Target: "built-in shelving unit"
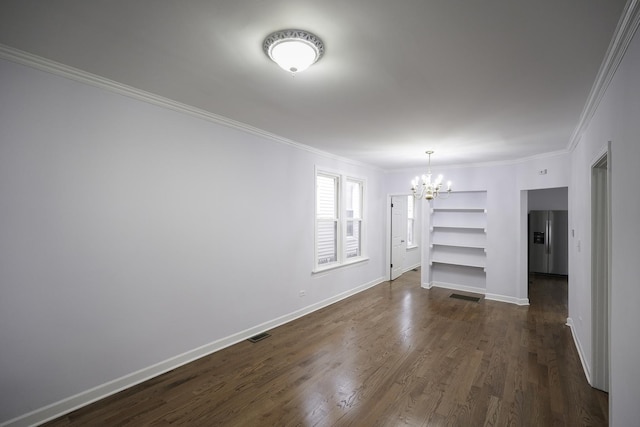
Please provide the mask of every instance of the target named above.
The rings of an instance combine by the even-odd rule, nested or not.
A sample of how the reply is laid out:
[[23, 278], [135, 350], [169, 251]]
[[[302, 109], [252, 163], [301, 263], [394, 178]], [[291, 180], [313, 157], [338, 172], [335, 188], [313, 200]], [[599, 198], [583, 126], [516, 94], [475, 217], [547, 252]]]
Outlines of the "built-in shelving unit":
[[434, 285], [479, 292], [483, 292], [486, 288], [486, 260], [487, 224], [486, 191], [470, 191], [468, 192], [454, 192], [446, 199], [436, 199], [431, 202], [430, 235], [430, 255], [429, 262], [431, 270], [431, 284]]

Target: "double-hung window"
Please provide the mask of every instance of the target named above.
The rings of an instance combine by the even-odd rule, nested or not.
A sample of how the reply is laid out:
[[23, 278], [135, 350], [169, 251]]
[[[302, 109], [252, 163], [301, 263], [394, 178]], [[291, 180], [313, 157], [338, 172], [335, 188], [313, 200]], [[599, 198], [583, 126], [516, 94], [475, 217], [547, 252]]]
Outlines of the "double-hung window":
[[318, 271], [358, 261], [365, 259], [363, 253], [364, 219], [363, 215], [364, 207], [364, 181], [337, 173], [316, 170], [315, 247], [315, 269]]
[[363, 186], [361, 181], [346, 179], [346, 234], [345, 238], [346, 254], [346, 258], [352, 258], [361, 256], [362, 248], [362, 202]]
[[316, 263], [318, 267], [328, 265], [338, 262], [338, 243], [339, 221], [338, 211], [339, 199], [339, 176], [322, 173], [318, 173], [316, 177]]
[[413, 195], [409, 195], [407, 198], [407, 246], [409, 247], [416, 246], [415, 235], [415, 200]]

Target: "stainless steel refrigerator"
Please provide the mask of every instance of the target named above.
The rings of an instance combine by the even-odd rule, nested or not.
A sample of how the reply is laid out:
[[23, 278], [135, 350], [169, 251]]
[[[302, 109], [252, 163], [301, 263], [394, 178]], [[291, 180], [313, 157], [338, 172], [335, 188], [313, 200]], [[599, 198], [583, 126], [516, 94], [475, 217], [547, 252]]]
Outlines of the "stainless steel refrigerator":
[[548, 210], [550, 211], [530, 211], [529, 216], [529, 272], [564, 275], [568, 275], [568, 211]]

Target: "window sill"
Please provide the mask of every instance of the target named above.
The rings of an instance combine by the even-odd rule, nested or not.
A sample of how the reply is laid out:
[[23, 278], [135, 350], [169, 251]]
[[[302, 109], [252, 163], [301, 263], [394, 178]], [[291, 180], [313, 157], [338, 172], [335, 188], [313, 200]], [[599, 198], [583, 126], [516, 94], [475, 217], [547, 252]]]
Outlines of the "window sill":
[[341, 268], [368, 261], [369, 257], [355, 257], [340, 264], [332, 264], [329, 266], [323, 267], [319, 267], [313, 270], [312, 269], [312, 274], [324, 273], [325, 272]]
[[412, 246], [407, 246], [407, 248], [405, 249], [410, 250], [416, 249], [420, 246], [416, 245], [410, 245]]

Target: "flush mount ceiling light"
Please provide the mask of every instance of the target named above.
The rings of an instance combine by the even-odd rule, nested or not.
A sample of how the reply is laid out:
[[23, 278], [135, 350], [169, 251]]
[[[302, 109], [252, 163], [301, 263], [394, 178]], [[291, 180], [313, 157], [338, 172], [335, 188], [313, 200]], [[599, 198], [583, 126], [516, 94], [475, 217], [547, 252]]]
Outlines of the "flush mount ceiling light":
[[[416, 177], [411, 183], [412, 184], [411, 191], [416, 199], [424, 198], [427, 200], [431, 200], [438, 197], [444, 198], [442, 184], [443, 176], [440, 175], [432, 182], [432, 175], [430, 163], [431, 154], [435, 151], [430, 150], [425, 152], [428, 156], [428, 169], [427, 174], [423, 174], [420, 181], [420, 177]], [[452, 185], [451, 181], [448, 181], [446, 190], [444, 190], [448, 197], [452, 190]]]
[[308, 31], [292, 29], [275, 31], [264, 39], [263, 46], [264, 53], [282, 68], [287, 71], [293, 74], [303, 71], [316, 62], [323, 56], [325, 48], [321, 39]]

